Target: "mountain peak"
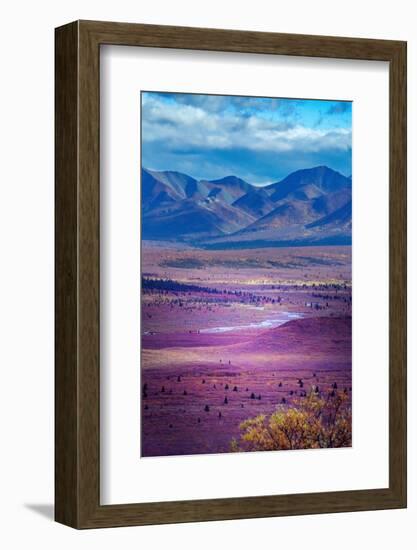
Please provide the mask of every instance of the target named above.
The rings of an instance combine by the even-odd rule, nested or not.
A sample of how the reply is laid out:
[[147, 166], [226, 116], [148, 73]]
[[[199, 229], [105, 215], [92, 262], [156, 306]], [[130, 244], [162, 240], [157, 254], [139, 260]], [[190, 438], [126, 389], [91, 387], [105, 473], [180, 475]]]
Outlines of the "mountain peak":
[[322, 165], [311, 168], [298, 170], [290, 174], [282, 180], [267, 187], [272, 192], [271, 199], [276, 202], [286, 197], [291, 193], [300, 189], [305, 189], [314, 187], [319, 193], [329, 193], [339, 191], [343, 189], [347, 189], [351, 187], [351, 180], [340, 173], [326, 166]]
[[344, 177], [341, 173], [331, 168], [326, 165], [319, 165], [313, 167], [301, 169], [295, 171], [288, 175], [285, 179], [294, 175], [299, 174], [322, 175], [327, 174], [336, 174], [341, 176]]
[[234, 175], [229, 175], [216, 180], [209, 180], [211, 184], [218, 185], [225, 185], [234, 186], [232, 185], [247, 187], [245, 186], [252, 187], [249, 183], [242, 179]]
[[184, 173], [177, 171], [171, 170], [167, 170], [161, 171], [153, 170], [143, 167], [141, 169], [149, 173], [157, 179], [166, 178], [174, 178], [187, 181], [197, 181], [196, 179]]

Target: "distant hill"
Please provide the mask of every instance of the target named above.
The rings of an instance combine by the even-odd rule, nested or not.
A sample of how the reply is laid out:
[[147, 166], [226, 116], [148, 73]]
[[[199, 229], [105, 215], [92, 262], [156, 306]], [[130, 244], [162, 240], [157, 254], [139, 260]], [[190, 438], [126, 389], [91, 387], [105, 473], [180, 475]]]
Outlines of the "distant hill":
[[142, 169], [141, 191], [142, 207], [142, 238], [149, 240], [160, 240], [187, 243], [207, 248], [226, 248], [320, 244], [349, 244], [351, 240], [352, 207], [351, 202], [351, 179], [325, 166], [320, 166], [294, 172], [279, 182], [263, 187], [257, 187], [235, 176], [229, 176], [216, 180], [197, 180], [185, 174], [172, 171], [160, 172]]

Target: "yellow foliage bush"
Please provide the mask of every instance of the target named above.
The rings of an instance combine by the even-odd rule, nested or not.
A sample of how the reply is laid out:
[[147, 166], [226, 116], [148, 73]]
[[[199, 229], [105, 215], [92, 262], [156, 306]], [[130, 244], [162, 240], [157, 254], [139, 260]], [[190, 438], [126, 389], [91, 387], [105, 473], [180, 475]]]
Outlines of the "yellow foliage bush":
[[236, 452], [245, 451], [279, 450], [347, 447], [352, 445], [352, 428], [351, 409], [348, 405], [348, 396], [344, 393], [334, 391], [329, 393], [327, 397], [320, 396], [312, 389], [308, 396], [296, 399], [288, 408], [281, 406], [269, 416], [263, 415], [248, 419], [240, 424], [241, 435], [239, 440], [233, 439], [231, 443], [231, 450]]

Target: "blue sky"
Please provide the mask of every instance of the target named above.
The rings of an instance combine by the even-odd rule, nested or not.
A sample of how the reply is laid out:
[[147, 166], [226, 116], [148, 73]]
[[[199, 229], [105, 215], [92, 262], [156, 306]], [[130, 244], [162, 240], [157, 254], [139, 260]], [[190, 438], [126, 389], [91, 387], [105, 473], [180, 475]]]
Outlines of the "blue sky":
[[233, 174], [255, 184], [264, 184], [278, 181], [295, 170], [321, 165], [326, 165], [348, 176], [351, 174], [352, 140], [352, 102], [211, 95], [150, 92], [142, 92], [142, 166], [155, 170], [173, 170], [185, 173], [199, 179], [214, 179]]

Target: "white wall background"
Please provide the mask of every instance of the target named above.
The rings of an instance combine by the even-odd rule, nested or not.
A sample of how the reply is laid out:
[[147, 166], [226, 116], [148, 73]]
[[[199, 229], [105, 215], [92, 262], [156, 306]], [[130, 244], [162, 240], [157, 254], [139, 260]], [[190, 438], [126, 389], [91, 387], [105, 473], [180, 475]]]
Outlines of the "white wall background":
[[[1, 187], [0, 216], [1, 259], [0, 276], [0, 361], [2, 376], [0, 388], [0, 545], [7, 549], [32, 547], [49, 549], [92, 548], [155, 548], [208, 549], [238, 546], [243, 549], [268, 546], [293, 548], [346, 549], [372, 547], [380, 549], [415, 547], [415, 526], [417, 515], [417, 399], [416, 391], [417, 339], [417, 222], [416, 156], [417, 138], [417, 13], [412, 0], [349, 1], [342, 4], [331, 0], [301, 0], [283, 3], [276, 0], [259, 0], [245, 4], [241, 1], [211, 0], [207, 3], [188, 0], [155, 0], [145, 3], [122, 0], [76, 0], [56, 2], [17, 0], [2, 5], [0, 111], [0, 183]], [[79, 18], [134, 22], [397, 39], [408, 40], [409, 48], [409, 201], [409, 506], [407, 510], [150, 527], [78, 532], [52, 522], [53, 479], [53, 159], [54, 27]]]

